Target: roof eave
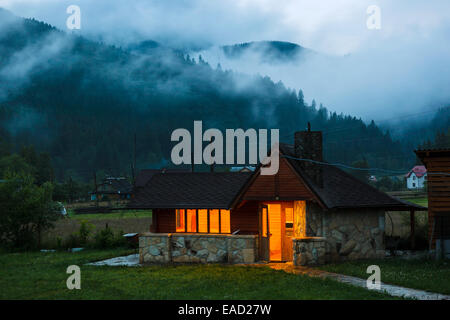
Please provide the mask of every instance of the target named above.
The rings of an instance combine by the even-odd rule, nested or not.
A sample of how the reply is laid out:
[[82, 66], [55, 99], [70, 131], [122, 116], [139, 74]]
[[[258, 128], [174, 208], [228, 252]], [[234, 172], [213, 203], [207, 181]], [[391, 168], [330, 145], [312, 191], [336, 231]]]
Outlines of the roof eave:
[[410, 210], [419, 211], [427, 211], [428, 209], [427, 207], [423, 207], [418, 205], [417, 206], [403, 205], [360, 205], [356, 206], [336, 206], [329, 209], [363, 209], [361, 208], [368, 209], [384, 209], [388, 211], [412, 211]]

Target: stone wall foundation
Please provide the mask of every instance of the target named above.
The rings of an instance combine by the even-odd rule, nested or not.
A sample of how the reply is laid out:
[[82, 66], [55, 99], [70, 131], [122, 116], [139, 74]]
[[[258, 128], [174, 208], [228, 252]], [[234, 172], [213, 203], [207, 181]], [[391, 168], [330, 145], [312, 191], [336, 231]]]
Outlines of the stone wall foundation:
[[234, 263], [254, 263], [257, 258], [257, 235], [233, 235], [211, 234], [184, 234], [172, 233], [168, 234], [150, 233], [142, 233], [139, 238], [139, 243], [140, 263]]

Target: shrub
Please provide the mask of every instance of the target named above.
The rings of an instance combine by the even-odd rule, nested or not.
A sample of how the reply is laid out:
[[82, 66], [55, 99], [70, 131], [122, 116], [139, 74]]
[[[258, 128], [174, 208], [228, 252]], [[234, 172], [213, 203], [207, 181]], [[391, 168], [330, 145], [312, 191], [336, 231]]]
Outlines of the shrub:
[[56, 237], [56, 247], [57, 249], [61, 249], [63, 247], [62, 242], [62, 238], [60, 237]]
[[119, 230], [116, 234], [114, 242], [114, 247], [124, 247], [129, 246], [130, 243], [127, 240], [123, 235], [124, 234], [123, 230]]
[[36, 184], [32, 176], [24, 174], [17, 174], [8, 172], [5, 176], [6, 182], [0, 184], [0, 243], [18, 249], [33, 249], [40, 246], [40, 235], [47, 230], [54, 227], [54, 222], [62, 216], [52, 200], [52, 191], [53, 187], [51, 183], [47, 182], [40, 186]]
[[93, 247], [100, 249], [111, 248], [124, 247], [128, 246], [127, 239], [123, 237], [123, 231], [119, 231], [116, 233], [112, 232], [114, 231], [106, 225], [105, 229], [98, 231], [95, 236], [94, 239]]
[[105, 229], [100, 230], [95, 236], [94, 246], [101, 249], [114, 247], [113, 246], [114, 242], [114, 234], [112, 230], [107, 226], [106, 225]]
[[83, 220], [82, 222], [81, 220], [80, 230], [79, 228], [78, 234], [80, 246], [86, 246], [88, 243], [89, 237], [92, 231], [95, 227], [92, 224], [85, 220]]

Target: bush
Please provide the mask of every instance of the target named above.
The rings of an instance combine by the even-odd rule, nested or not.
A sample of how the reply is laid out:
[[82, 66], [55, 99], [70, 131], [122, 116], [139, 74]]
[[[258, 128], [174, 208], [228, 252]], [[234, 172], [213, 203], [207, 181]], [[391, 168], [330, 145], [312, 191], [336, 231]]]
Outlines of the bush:
[[62, 249], [63, 248], [67, 249], [79, 247], [98, 249], [106, 249], [122, 247], [127, 247], [134, 248], [133, 244], [130, 244], [125, 237], [123, 237], [124, 232], [121, 230], [116, 233], [107, 225], [104, 229], [99, 230], [93, 237], [91, 237], [92, 231], [95, 227], [87, 221], [82, 221], [78, 232], [73, 233], [65, 239], [64, 244], [61, 238], [57, 237], [53, 243], [48, 248]]
[[123, 237], [123, 231], [119, 231], [115, 234], [112, 229], [108, 226], [106, 225], [105, 229], [100, 230], [95, 236], [93, 245], [95, 248], [102, 249], [111, 248], [124, 247], [128, 245], [126, 238]]
[[114, 234], [112, 230], [107, 226], [106, 225], [105, 229], [100, 230], [95, 236], [94, 246], [101, 249], [114, 247], [113, 246], [114, 240]]
[[47, 182], [41, 185], [36, 185], [33, 176], [22, 174], [17, 174], [8, 172], [5, 176], [6, 182], [0, 184], [0, 241], [3, 245], [17, 249], [33, 249], [40, 246], [40, 235], [47, 230], [54, 227], [54, 222], [62, 217], [56, 205], [52, 200], [52, 191], [53, 187], [51, 183]]
[[80, 230], [79, 228], [78, 234], [80, 246], [86, 246], [88, 243], [89, 237], [93, 229], [95, 228], [94, 225], [93, 225], [87, 221], [83, 220], [82, 222], [81, 220]]

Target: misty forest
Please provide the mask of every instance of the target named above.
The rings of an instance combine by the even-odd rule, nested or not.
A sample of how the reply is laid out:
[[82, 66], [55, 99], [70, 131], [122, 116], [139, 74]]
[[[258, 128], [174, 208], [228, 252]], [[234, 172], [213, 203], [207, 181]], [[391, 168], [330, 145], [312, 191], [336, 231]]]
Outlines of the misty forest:
[[[309, 121], [313, 130], [322, 130], [324, 135], [324, 158], [330, 162], [407, 171], [417, 162], [413, 150], [419, 147], [442, 147], [450, 145], [450, 108], [444, 105], [438, 108], [434, 117], [413, 127], [401, 120], [402, 130], [393, 137], [388, 127], [378, 125], [374, 121], [366, 122], [349, 114], [336, 114], [331, 106], [324, 106], [318, 101], [305, 101], [302, 91], [288, 88], [281, 82], [274, 82], [269, 77], [250, 75], [223, 69], [220, 65], [210, 65], [200, 56], [169, 48], [152, 41], [124, 48], [93, 41], [78, 35], [65, 33], [43, 22], [15, 17], [4, 9], [0, 11], [0, 172], [3, 176], [9, 167], [32, 171], [39, 183], [69, 181], [90, 182], [95, 172], [131, 177], [134, 154], [134, 137], [136, 136], [136, 163], [138, 169], [170, 166], [171, 132], [177, 128], [192, 129], [194, 120], [202, 120], [204, 128], [279, 128], [281, 142], [292, 143], [294, 131], [304, 130]], [[292, 50], [277, 43], [277, 50]]]

